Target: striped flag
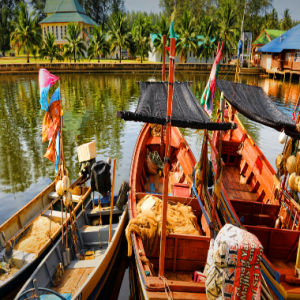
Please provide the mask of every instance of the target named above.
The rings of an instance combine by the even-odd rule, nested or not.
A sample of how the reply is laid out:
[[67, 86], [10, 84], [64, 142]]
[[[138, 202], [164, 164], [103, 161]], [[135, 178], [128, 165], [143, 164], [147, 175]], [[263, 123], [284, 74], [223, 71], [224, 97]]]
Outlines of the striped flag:
[[170, 38], [174, 38], [175, 40], [175, 34], [174, 25], [175, 21], [176, 7], [176, 0], [174, 2], [174, 8], [173, 12], [171, 16], [171, 20], [170, 31], [169, 29], [170, 33]]
[[201, 98], [201, 105], [204, 106], [205, 110], [211, 115], [213, 110], [213, 100], [216, 88], [216, 80], [218, 76], [220, 62], [222, 54], [223, 46], [223, 42], [221, 47], [217, 52], [217, 54], [213, 65], [212, 68], [209, 79]]

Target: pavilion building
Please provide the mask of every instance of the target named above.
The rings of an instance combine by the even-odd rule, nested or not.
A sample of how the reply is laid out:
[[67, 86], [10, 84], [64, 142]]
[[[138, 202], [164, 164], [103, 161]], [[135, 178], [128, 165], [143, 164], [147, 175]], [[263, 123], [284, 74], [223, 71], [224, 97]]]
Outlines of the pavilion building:
[[42, 26], [43, 37], [45, 40], [45, 35], [49, 32], [55, 35], [56, 39], [56, 44], [60, 45], [60, 47], [67, 43], [65, 37], [67, 33], [67, 27], [68, 23], [76, 23], [80, 25], [81, 31], [81, 36], [85, 42], [87, 46], [92, 34], [93, 28], [97, 23], [87, 16], [85, 11], [78, 1], [79, 0], [46, 0], [46, 3], [44, 11], [47, 17], [40, 22], [41, 28]]

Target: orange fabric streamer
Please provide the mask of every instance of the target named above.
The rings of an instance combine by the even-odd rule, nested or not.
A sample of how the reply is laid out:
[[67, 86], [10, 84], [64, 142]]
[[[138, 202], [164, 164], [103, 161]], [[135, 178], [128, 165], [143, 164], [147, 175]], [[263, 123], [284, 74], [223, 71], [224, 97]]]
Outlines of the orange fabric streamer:
[[42, 142], [44, 142], [52, 138], [54, 133], [55, 133], [55, 128], [60, 127], [61, 111], [61, 101], [54, 101], [50, 106], [49, 110], [46, 113], [43, 119], [42, 136]]
[[43, 120], [42, 135], [42, 141], [44, 142], [51, 139], [51, 141], [44, 156], [54, 163], [55, 162], [56, 140], [57, 135], [61, 125], [61, 101], [59, 100], [60, 101], [55, 101], [51, 104], [49, 109], [46, 113]]

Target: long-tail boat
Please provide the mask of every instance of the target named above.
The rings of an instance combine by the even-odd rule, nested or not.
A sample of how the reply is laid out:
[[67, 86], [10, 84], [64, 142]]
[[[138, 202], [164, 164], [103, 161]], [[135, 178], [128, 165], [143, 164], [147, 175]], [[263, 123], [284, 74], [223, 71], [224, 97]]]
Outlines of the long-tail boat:
[[[138, 216], [139, 202], [147, 196], [153, 197], [162, 204], [162, 216], [160, 241], [157, 237], [154, 242], [154, 252], [149, 254], [148, 243], [143, 243], [141, 236], [127, 229], [126, 234], [129, 238], [128, 242], [132, 244], [137, 267], [141, 295], [142, 299], [207, 299], [204, 282], [193, 282], [193, 275], [196, 270], [203, 271], [205, 264], [210, 241], [209, 219], [202, 202], [192, 195], [193, 167], [196, 161], [189, 146], [177, 126], [197, 129], [220, 130], [226, 130], [234, 128], [234, 124], [228, 123], [217, 124], [212, 122], [193, 94], [187, 82], [174, 82], [175, 56], [175, 38], [171, 38], [169, 82], [156, 82], [139, 82], [140, 88], [140, 99], [135, 112], [118, 112], [117, 116], [127, 120], [149, 122], [157, 124], [155, 125], [145, 124], [141, 130], [137, 140], [133, 155], [130, 174], [129, 211], [130, 225]], [[198, 230], [198, 234], [167, 233], [167, 209], [168, 205], [190, 207], [196, 219], [194, 227]], [[161, 161], [159, 173], [154, 170], [148, 157], [155, 154], [156, 160]], [[155, 131], [157, 125], [160, 129]]]
[[[99, 295], [105, 283], [119, 251], [124, 232], [128, 217], [127, 204], [120, 208], [113, 205], [113, 195], [111, 201], [111, 206], [101, 207], [94, 207], [94, 199], [86, 203], [84, 209], [78, 214], [76, 222], [76, 233], [77, 247], [76, 251], [71, 252], [70, 261], [67, 266], [63, 269], [62, 263], [63, 261], [61, 253], [63, 253], [64, 246], [69, 238], [60, 238], [30, 277], [19, 292], [15, 299], [24, 300], [29, 298], [32, 299], [96, 299]], [[112, 195], [114, 189], [114, 180], [113, 182]]]
[[295, 122], [279, 109], [260, 87], [218, 80], [216, 85], [223, 94], [228, 104], [224, 111], [219, 113], [217, 122], [221, 122], [222, 118], [226, 121], [234, 121], [238, 128], [221, 133], [214, 131], [211, 142], [212, 146], [211, 157], [214, 175], [216, 175], [218, 157], [222, 157], [222, 179], [220, 205], [217, 215], [222, 224], [227, 223], [237, 224], [257, 236], [264, 248], [264, 255], [261, 265], [261, 272], [268, 285], [269, 291], [264, 290], [265, 293], [279, 299], [300, 299], [300, 279], [299, 274], [300, 250], [299, 246], [300, 228], [300, 206], [293, 198], [290, 192], [285, 188], [286, 176], [282, 179], [282, 183], [271, 165], [244, 127], [236, 113], [241, 113], [251, 120], [281, 131], [298, 140], [300, 136]]
[[[58, 87], [52, 96], [49, 105], [47, 99], [47, 95], [50, 88], [59, 78], [51, 74], [46, 69], [41, 69], [39, 77], [41, 96], [40, 102], [42, 109], [46, 110], [43, 122], [43, 141], [50, 140], [48, 149], [45, 155], [48, 159], [55, 163], [55, 169], [56, 173], [55, 180], [38, 195], [27, 204], [3, 224], [0, 227], [0, 291], [1, 299], [11, 299], [41, 261], [51, 248], [71, 219], [71, 213], [74, 217], [89, 200], [90, 196], [91, 188], [82, 185], [90, 178], [85, 175], [81, 175], [68, 189], [72, 196], [71, 208], [68, 213], [63, 211], [63, 204], [62, 198], [56, 192], [56, 185], [59, 178], [67, 174], [64, 160], [62, 140], [62, 130], [63, 126], [62, 115], [60, 105], [60, 87]], [[69, 180], [66, 175], [66, 186], [69, 185]]]

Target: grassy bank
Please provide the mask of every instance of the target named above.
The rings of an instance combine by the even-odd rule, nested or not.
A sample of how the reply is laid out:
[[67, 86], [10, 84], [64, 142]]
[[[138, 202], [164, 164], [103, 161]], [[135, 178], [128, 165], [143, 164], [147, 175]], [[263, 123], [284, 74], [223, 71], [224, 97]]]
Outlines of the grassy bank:
[[[27, 57], [23, 56], [17, 56], [15, 57], [1, 57], [0, 60], [0, 64], [27, 64]], [[35, 59], [34, 57], [30, 57], [30, 63], [49, 63], [51, 62], [47, 59], [41, 59], [39, 58]], [[100, 63], [104, 63], [115, 64], [113, 63], [119, 64], [119, 60], [113, 59], [102, 59], [101, 58]], [[140, 60], [127, 60], [123, 59], [121, 63], [128, 64], [134, 64], [141, 63]], [[98, 60], [95, 59], [91, 60], [87, 59], [84, 59], [77, 62], [84, 63], [98, 63]], [[143, 61], [143, 64], [153, 64], [154, 62]], [[53, 59], [53, 63], [59, 63], [59, 61]], [[65, 63], [70, 62], [68, 61], [64, 61]]]

